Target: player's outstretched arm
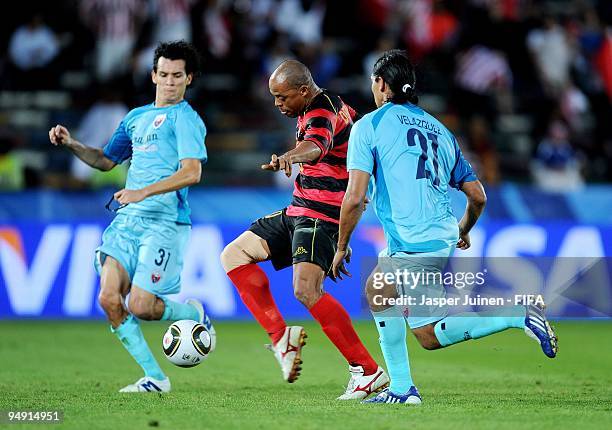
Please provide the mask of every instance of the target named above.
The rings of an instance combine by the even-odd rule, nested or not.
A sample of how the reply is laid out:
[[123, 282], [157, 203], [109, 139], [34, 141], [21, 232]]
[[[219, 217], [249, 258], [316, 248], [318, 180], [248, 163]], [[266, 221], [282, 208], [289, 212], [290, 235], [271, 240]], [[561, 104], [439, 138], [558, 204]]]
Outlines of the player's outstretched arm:
[[464, 192], [467, 198], [467, 203], [465, 212], [459, 223], [459, 230], [460, 238], [456, 246], [461, 249], [467, 249], [471, 246], [469, 233], [482, 213], [486, 204], [486, 194], [480, 181], [476, 180], [463, 183], [460, 191]]
[[138, 190], [134, 190], [122, 189], [114, 194], [114, 198], [121, 204], [136, 203], [143, 200], [148, 197], [178, 190], [196, 184], [200, 182], [202, 168], [200, 159], [190, 158], [181, 160], [181, 168], [172, 175], [160, 181]]
[[262, 170], [276, 171], [283, 170], [288, 178], [290, 177], [292, 172], [292, 164], [297, 163], [311, 162], [317, 160], [321, 154], [321, 149], [313, 142], [306, 140], [298, 143], [295, 149], [293, 149], [280, 156], [272, 154], [270, 163], [261, 165]]
[[49, 138], [51, 143], [56, 146], [64, 146], [77, 156], [77, 157], [90, 166], [102, 171], [109, 171], [117, 164], [106, 157], [101, 149], [87, 146], [72, 138], [70, 133], [66, 127], [59, 124], [49, 130]]

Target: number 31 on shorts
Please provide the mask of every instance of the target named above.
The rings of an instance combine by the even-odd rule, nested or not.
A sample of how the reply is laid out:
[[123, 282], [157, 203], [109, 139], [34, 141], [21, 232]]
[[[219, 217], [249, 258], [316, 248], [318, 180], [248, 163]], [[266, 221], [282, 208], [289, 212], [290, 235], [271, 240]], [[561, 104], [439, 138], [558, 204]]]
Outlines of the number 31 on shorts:
[[171, 254], [170, 252], [162, 248], [158, 248], [158, 256], [154, 261], [155, 265], [162, 267], [162, 270], [166, 270]]

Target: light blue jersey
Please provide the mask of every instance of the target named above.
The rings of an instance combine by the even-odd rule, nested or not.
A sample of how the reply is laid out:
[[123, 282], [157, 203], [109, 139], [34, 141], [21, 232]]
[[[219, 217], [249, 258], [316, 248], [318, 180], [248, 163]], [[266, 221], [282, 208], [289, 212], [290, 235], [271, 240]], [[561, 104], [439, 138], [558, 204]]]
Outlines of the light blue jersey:
[[415, 105], [387, 103], [380, 108], [366, 115], [354, 124], [350, 135], [347, 160], [347, 170], [360, 170], [371, 174], [375, 182], [368, 187], [373, 194], [375, 211], [383, 226], [388, 245], [389, 256], [399, 252], [431, 252], [454, 246], [458, 239], [458, 223], [452, 212], [448, 189], [449, 185], [459, 189], [464, 182], [478, 179], [463, 156], [455, 138], [438, 120]]
[[[200, 159], [204, 163], [207, 159], [205, 144], [206, 128], [201, 118], [185, 100], [175, 105], [159, 108], [152, 104], [134, 109], [127, 114], [104, 149], [104, 156], [118, 164], [132, 157], [126, 183], [126, 189], [140, 189], [171, 176], [179, 170], [181, 160], [189, 158]], [[188, 187], [180, 190], [149, 197], [138, 203], [132, 203], [119, 210], [118, 213], [171, 221], [183, 224], [190, 224], [190, 209], [187, 201]]]

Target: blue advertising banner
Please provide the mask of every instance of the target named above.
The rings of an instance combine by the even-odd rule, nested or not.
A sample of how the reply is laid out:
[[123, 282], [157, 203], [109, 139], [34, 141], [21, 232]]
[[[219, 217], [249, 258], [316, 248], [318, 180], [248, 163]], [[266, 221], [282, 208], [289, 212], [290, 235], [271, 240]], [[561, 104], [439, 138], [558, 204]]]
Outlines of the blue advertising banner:
[[[0, 319], [30, 318], [103, 318], [103, 314], [97, 303], [98, 279], [93, 266], [94, 249], [99, 245], [106, 223], [61, 223], [17, 222], [0, 226]], [[498, 265], [496, 278], [511, 284], [518, 267], [545, 281], [552, 273], [551, 265], [539, 265], [525, 260], [529, 257], [603, 257], [612, 255], [612, 227], [584, 225], [572, 223], [528, 223], [490, 222], [474, 229], [472, 233], [472, 247], [466, 251], [456, 251], [454, 256], [475, 257], [515, 257], [515, 262], [508, 266]], [[215, 318], [246, 318], [250, 316], [221, 267], [219, 256], [224, 247], [244, 230], [245, 224], [194, 224], [190, 243], [185, 254], [181, 293], [176, 297], [179, 301], [189, 297], [201, 299]], [[361, 224], [355, 234], [352, 245], [354, 256], [349, 268], [353, 276], [336, 284], [329, 279], [325, 280], [325, 289], [343, 303], [353, 317], [369, 317], [362, 299], [363, 281], [367, 276], [365, 260], [377, 255], [385, 246], [382, 230], [375, 224]], [[281, 310], [289, 318], [306, 318], [310, 315], [292, 295], [291, 268], [276, 273], [268, 262], [263, 266], [270, 279], [273, 293]], [[609, 280], [603, 284], [597, 296], [598, 306], [581, 306], [577, 315], [575, 306], [560, 304], [555, 311], [558, 316], [605, 317], [612, 308], [612, 293]], [[576, 264], [572, 273], [579, 274], [584, 268]], [[561, 265], [567, 266], [566, 260], [559, 259]]]

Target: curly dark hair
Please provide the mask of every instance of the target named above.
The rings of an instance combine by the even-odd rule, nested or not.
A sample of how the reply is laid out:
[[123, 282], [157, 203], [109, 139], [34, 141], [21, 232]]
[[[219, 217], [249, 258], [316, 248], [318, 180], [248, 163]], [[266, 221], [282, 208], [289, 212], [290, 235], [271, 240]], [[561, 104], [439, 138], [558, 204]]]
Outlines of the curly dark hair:
[[184, 40], [178, 40], [180, 41], [162, 42], [156, 47], [153, 62], [153, 70], [157, 73], [157, 66], [159, 58], [162, 57], [172, 60], [185, 60], [185, 71], [187, 75], [191, 74], [195, 77], [200, 74], [201, 60], [200, 56], [196, 48], [190, 43]]
[[398, 49], [394, 49], [385, 52], [376, 62], [373, 68], [373, 76], [382, 78], [391, 88], [393, 95], [390, 100], [392, 103], [401, 104], [408, 102], [416, 105], [418, 102], [418, 97], [416, 94], [416, 81], [415, 70], [406, 52]]

